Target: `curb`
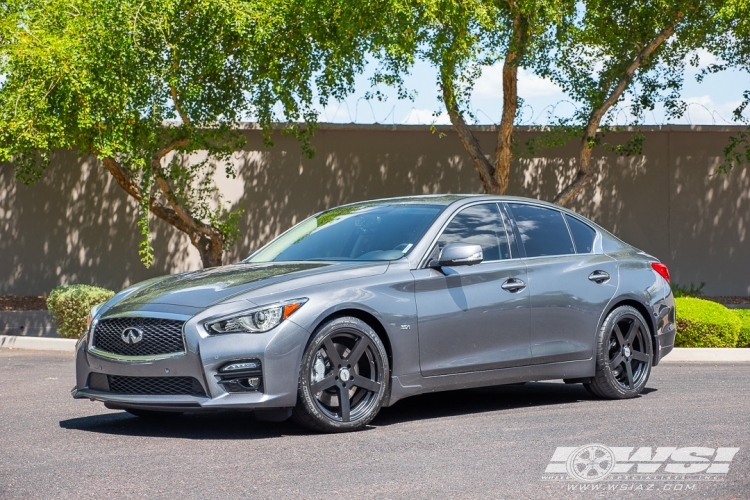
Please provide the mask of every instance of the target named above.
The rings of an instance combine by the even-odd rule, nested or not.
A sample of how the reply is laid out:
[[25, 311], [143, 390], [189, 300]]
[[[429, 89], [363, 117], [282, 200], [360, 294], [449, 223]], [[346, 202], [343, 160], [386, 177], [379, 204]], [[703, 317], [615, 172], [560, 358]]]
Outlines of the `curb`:
[[660, 363], [673, 363], [686, 362], [690, 363], [709, 362], [729, 363], [738, 362], [750, 362], [750, 348], [675, 348], [661, 360]]
[[10, 335], [0, 335], [0, 348], [21, 349], [49, 351], [68, 352], [72, 353], [75, 352], [76, 339], [51, 338], [45, 337], [30, 337]]

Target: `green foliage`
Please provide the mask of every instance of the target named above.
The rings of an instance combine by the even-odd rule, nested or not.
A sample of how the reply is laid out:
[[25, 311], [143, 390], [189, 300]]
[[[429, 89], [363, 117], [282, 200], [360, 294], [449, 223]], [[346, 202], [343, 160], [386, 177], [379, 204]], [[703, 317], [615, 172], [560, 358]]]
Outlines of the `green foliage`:
[[677, 314], [677, 333], [674, 346], [681, 347], [735, 347], [738, 343], [742, 322], [734, 312], [717, 303], [695, 298], [684, 297], [675, 299]]
[[[564, 125], [582, 139], [586, 139], [589, 148], [600, 146], [622, 155], [641, 154], [643, 136], [636, 132], [626, 144], [606, 144], [602, 138], [611, 131], [617, 131], [613, 124], [618, 121], [620, 106], [627, 105], [634, 120], [630, 125], [638, 125], [645, 117], [645, 113], [661, 102], [670, 117], [680, 117], [687, 107], [680, 97], [684, 77], [685, 61], [688, 54], [704, 45], [705, 40], [716, 28], [715, 17], [722, 2], [717, 0], [659, 0], [655, 1], [627, 0], [587, 0], [580, 4], [580, 15], [574, 22], [562, 24], [558, 32], [554, 50], [547, 59], [540, 60], [536, 67], [538, 73], [556, 83], [580, 107]], [[593, 137], [584, 137], [586, 124], [602, 125]], [[667, 37], [652, 51], [646, 50], [664, 32]]]
[[28, 184], [41, 178], [55, 149], [74, 149], [81, 155], [95, 155], [129, 194], [140, 203], [138, 229], [143, 239], [139, 252], [146, 266], [153, 262], [153, 251], [149, 243], [149, 211], [185, 233], [200, 250], [236, 240], [239, 212], [228, 210], [214, 183], [214, 174], [220, 166], [230, 178], [237, 175], [230, 159], [246, 143], [239, 122], [253, 120], [261, 126], [267, 146], [272, 144], [273, 123], [286, 121], [284, 132], [296, 136], [307, 154], [312, 155], [310, 140], [318, 116], [313, 105], [344, 97], [352, 88], [355, 75], [363, 70], [368, 38], [360, 36], [384, 2], [363, 5], [327, 0], [11, 0], [0, 3], [0, 128], [0, 161], [12, 161], [17, 178]]
[[736, 316], [740, 319], [741, 323], [740, 331], [737, 343], [737, 347], [746, 348], [750, 348], [750, 309], [732, 309]]
[[675, 298], [682, 297], [699, 297], [704, 295], [702, 291], [705, 285], [705, 282], [701, 282], [699, 286], [695, 287], [695, 286], [691, 281], [689, 287], [682, 286], [676, 283], [671, 283], [670, 286], [673, 294]]
[[98, 287], [87, 285], [70, 285], [57, 287], [50, 292], [47, 301], [47, 307], [53, 314], [53, 320], [57, 328], [58, 334], [66, 338], [78, 338], [87, 329], [87, 318], [91, 308], [95, 305], [105, 302], [114, 296], [114, 292]]

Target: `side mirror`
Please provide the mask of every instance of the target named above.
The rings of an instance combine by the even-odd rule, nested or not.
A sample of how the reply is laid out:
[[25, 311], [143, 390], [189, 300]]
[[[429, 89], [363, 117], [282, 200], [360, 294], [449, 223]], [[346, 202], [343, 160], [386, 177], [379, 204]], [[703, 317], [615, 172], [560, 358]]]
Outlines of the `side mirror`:
[[450, 243], [443, 248], [437, 260], [432, 260], [428, 266], [432, 268], [462, 266], [473, 265], [481, 263], [483, 259], [483, 253], [480, 245], [476, 245], [464, 243]]

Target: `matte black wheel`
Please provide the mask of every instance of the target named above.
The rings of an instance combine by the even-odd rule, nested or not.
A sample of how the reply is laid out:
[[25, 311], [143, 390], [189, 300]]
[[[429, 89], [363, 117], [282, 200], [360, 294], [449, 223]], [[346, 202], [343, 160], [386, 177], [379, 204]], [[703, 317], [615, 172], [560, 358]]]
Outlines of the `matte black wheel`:
[[390, 379], [387, 353], [382, 342], [372, 328], [361, 320], [351, 317], [343, 317], [332, 320], [320, 327], [310, 342], [303, 356], [300, 372], [298, 390], [298, 402], [293, 413], [294, 420], [315, 431], [338, 432], [358, 430], [367, 425], [378, 413], [388, 392]]
[[140, 418], [149, 419], [165, 419], [170, 417], [174, 417], [178, 416], [182, 414], [182, 412], [166, 412], [150, 410], [136, 409], [126, 409], [126, 413], [127, 412], [131, 414]]
[[621, 306], [612, 311], [606, 319], [599, 333], [597, 345], [596, 374], [591, 383], [586, 385], [586, 389], [592, 394], [602, 398], [617, 399], [633, 398], [640, 394], [645, 387], [650, 374], [652, 362], [652, 344], [650, 332], [643, 317], [635, 308], [628, 306]]

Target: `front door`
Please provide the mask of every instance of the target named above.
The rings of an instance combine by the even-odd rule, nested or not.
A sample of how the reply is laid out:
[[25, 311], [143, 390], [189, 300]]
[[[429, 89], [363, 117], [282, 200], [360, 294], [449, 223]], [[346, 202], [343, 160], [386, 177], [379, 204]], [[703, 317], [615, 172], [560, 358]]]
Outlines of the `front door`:
[[461, 373], [525, 365], [530, 363], [529, 324], [529, 295], [526, 268], [522, 260], [511, 254], [505, 224], [496, 203], [484, 203], [464, 208], [448, 224], [436, 244], [436, 253], [448, 243], [459, 242], [482, 245], [484, 262], [476, 265], [414, 270], [419, 336], [420, 363], [422, 375], [427, 376]]

